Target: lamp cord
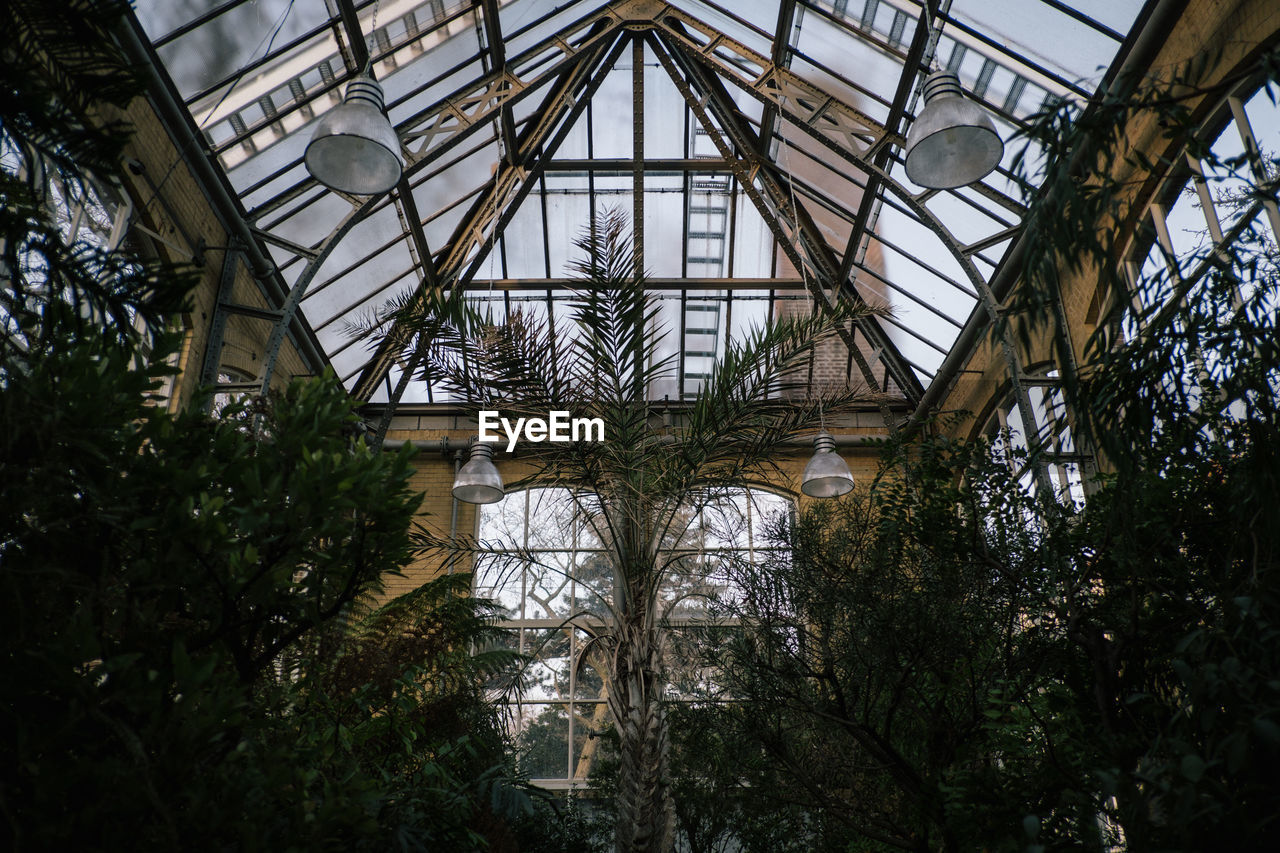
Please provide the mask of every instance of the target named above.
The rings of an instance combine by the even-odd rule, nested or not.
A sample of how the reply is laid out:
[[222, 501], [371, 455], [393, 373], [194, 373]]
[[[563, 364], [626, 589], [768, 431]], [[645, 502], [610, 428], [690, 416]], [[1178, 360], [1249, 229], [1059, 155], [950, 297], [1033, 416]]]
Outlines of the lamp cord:
[[[370, 32], [368, 38], [372, 39], [374, 48], [376, 48], [378, 43], [376, 38], [377, 28], [377, 19], [380, 8], [381, 0], [376, 0], [370, 24]], [[364, 74], [372, 76], [373, 49], [366, 49], [366, 62], [364, 70]]]

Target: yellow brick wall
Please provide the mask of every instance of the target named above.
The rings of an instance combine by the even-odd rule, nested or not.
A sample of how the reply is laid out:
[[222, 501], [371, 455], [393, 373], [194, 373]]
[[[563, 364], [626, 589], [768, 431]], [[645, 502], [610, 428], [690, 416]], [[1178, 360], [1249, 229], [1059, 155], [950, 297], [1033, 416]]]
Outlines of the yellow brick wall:
[[[455, 471], [453, 458], [437, 449], [442, 438], [447, 438], [456, 447], [468, 441], [475, 432], [475, 427], [449, 430], [413, 427], [416, 417], [396, 417], [387, 439], [419, 442], [429, 446], [419, 445], [411, 487], [425, 495], [416, 521], [440, 535], [449, 534], [453, 508], [451, 492]], [[800, 477], [812, 451], [808, 448], [787, 446], [777, 457], [780, 478], [752, 484], [798, 497], [802, 505], [812, 500], [799, 494]], [[443, 560], [420, 558], [404, 572], [404, 577], [386, 578], [384, 596], [388, 598], [408, 592], [444, 571]], [[879, 451], [873, 446], [837, 448], [849, 466], [857, 483], [868, 483], [878, 471]], [[885, 433], [880, 414], [861, 413], [834, 420], [827, 426], [832, 433], [884, 437]], [[513, 456], [500, 449], [494, 453], [494, 461], [507, 485], [532, 474], [528, 461], [520, 460], [518, 447]], [[477, 507], [458, 501], [457, 531], [465, 538], [477, 534]]]

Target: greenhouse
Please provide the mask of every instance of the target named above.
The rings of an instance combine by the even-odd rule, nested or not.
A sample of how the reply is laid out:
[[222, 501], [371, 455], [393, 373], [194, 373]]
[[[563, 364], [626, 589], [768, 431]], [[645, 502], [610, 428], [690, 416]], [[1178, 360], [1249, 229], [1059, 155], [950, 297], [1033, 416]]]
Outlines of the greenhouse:
[[0, 484], [0, 848], [22, 851], [436, 851], [682, 853], [1272, 850], [1279, 831], [1280, 623], [1280, 4], [1264, 0], [13, 0], [0, 11]]

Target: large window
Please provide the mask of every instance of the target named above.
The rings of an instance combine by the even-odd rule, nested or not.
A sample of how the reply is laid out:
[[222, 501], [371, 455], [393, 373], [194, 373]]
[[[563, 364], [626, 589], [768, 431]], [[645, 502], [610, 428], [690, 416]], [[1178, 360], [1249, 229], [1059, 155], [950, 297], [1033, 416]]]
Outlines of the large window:
[[[1182, 395], [1189, 409], [1208, 407], [1232, 417], [1241, 417], [1251, 401], [1240, 395], [1231, 371], [1250, 361], [1236, 350], [1242, 345], [1235, 327], [1264, 325], [1278, 310], [1275, 282], [1280, 271], [1280, 210], [1275, 197], [1275, 183], [1280, 170], [1277, 147], [1280, 136], [1280, 111], [1270, 87], [1243, 91], [1227, 98], [1205, 124], [1207, 149], [1185, 152], [1171, 167], [1162, 188], [1145, 211], [1136, 241], [1131, 245], [1124, 269], [1129, 286], [1116, 340], [1132, 340], [1146, 334], [1178, 342], [1170, 351], [1176, 373], [1170, 373], [1168, 392]], [[1235, 267], [1223, 274], [1219, 269], [1224, 258], [1236, 258]], [[1269, 376], [1273, 396], [1279, 391], [1280, 377]]]
[[[596, 736], [606, 725], [604, 670], [591, 639], [610, 629], [614, 576], [606, 535], [590, 497], [576, 496], [565, 489], [543, 488], [511, 493], [501, 502], [480, 508], [479, 536], [485, 547], [476, 559], [475, 592], [501, 604], [510, 647], [528, 657], [519, 689], [504, 692], [512, 733], [521, 750], [523, 770], [546, 787], [565, 787], [585, 781], [600, 743]], [[770, 522], [792, 510], [791, 500], [764, 491], [740, 489], [697, 500], [677, 526], [682, 534], [663, 544], [662, 565], [666, 568], [660, 592], [668, 635], [668, 697], [674, 701], [715, 694], [714, 674], [700, 670], [690, 649], [691, 629], [715, 618], [715, 604], [734, 595], [726, 567], [731, 560], [757, 560], [771, 545], [766, 536]]]

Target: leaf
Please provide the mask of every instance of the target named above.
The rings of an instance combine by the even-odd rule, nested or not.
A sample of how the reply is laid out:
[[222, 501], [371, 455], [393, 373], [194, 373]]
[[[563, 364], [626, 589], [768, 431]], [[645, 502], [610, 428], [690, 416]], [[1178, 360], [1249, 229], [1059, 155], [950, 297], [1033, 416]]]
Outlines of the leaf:
[[1205, 762], [1199, 755], [1193, 754], [1188, 754], [1183, 757], [1180, 764], [1180, 768], [1182, 776], [1192, 782], [1198, 782], [1203, 776], [1207, 766]]

